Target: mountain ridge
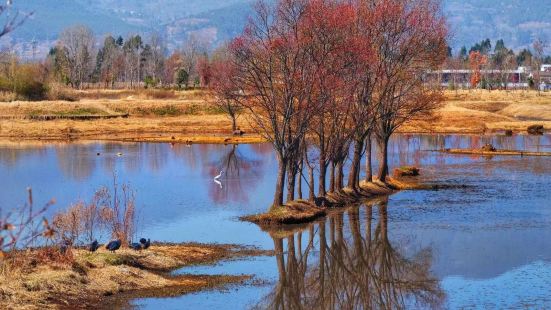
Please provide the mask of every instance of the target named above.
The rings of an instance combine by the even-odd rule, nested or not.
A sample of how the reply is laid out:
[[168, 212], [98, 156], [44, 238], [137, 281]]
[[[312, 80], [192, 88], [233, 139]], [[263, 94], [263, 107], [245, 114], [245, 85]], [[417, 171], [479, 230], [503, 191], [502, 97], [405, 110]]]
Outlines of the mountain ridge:
[[[86, 24], [100, 37], [109, 33], [124, 36], [130, 33], [146, 33], [154, 31], [164, 34], [170, 48], [175, 48], [183, 43], [190, 35], [203, 36], [205, 40], [216, 45], [238, 35], [246, 24], [248, 15], [252, 12], [252, 0], [188, 0], [184, 2], [179, 0], [35, 0], [28, 1], [15, 0], [13, 10], [24, 12], [34, 12], [34, 16], [8, 38], [3, 40], [4, 45], [14, 44], [36, 40], [51, 45], [63, 28], [76, 24]], [[532, 1], [500, 0], [444, 0], [443, 10], [448, 19], [452, 34], [450, 43], [455, 53], [463, 46], [469, 47], [480, 40], [489, 38], [494, 42], [499, 39], [504, 39], [507, 46], [516, 50], [529, 47], [537, 37], [551, 44], [551, 0]]]

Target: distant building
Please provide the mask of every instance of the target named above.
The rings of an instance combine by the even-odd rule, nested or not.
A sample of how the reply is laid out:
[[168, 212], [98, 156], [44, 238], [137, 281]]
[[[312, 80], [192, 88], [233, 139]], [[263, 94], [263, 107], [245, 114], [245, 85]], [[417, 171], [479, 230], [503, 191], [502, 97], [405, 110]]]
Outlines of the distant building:
[[[481, 70], [480, 73], [484, 78], [493, 82], [493, 84], [502, 84], [494, 87], [517, 88], [524, 88], [528, 87], [528, 78], [530, 74], [528, 69], [524, 67], [520, 67], [515, 70]], [[429, 83], [438, 83], [444, 88], [471, 88], [470, 81], [471, 77], [474, 71], [469, 69], [449, 70], [445, 70], [441, 70], [428, 72], [426, 76], [425, 81]]]

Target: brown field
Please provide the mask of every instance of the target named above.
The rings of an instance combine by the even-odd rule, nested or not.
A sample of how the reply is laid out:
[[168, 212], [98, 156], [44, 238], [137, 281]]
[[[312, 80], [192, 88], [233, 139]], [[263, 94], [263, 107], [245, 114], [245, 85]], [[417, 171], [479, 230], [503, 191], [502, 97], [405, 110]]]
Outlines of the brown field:
[[[0, 102], [0, 140], [100, 140], [145, 141], [185, 143], [250, 143], [264, 141], [261, 137], [254, 133], [245, 115], [238, 120], [239, 127], [247, 133], [241, 137], [232, 137], [230, 120], [213, 104], [207, 92], [198, 90], [184, 91], [158, 90], [140, 90], [136, 91], [122, 90], [90, 90], [71, 93], [76, 101]], [[528, 125], [541, 124], [547, 129], [551, 128], [551, 93], [540, 93], [533, 91], [474, 91], [446, 91], [446, 102], [433, 119], [412, 121], [404, 125], [399, 131], [414, 133], [476, 133], [495, 132], [511, 129], [517, 132], [525, 132]], [[46, 116], [53, 120], [39, 120]], [[97, 119], [93, 117], [115, 117]], [[124, 118], [119, 115], [129, 115]]]
[[512, 130], [519, 133], [525, 133], [528, 126], [541, 123], [547, 130], [551, 129], [551, 92], [542, 92], [518, 90], [514, 91], [495, 91], [473, 90], [471, 91], [446, 91], [445, 96], [446, 100], [443, 106], [435, 114], [435, 118], [427, 121], [413, 121], [403, 126], [402, 131], [407, 132], [459, 133], [476, 133], [497, 132], [507, 130]]

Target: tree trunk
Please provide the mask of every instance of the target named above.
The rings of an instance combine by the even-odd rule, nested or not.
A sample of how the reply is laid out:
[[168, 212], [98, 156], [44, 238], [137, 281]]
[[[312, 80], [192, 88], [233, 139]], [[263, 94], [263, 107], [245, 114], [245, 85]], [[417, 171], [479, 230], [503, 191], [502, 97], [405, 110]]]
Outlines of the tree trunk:
[[380, 164], [378, 177], [381, 182], [385, 182], [388, 175], [388, 143], [389, 139], [390, 138], [386, 137], [379, 141], [380, 153]]
[[309, 182], [309, 200], [310, 202], [314, 202], [315, 198], [314, 185], [314, 172], [312, 167], [308, 164]]
[[359, 180], [361, 157], [364, 143], [363, 139], [356, 139], [354, 147], [354, 153], [352, 162], [349, 174], [348, 183], [348, 187], [353, 188], [351, 189], [356, 190], [359, 188], [359, 184], [358, 180]]
[[338, 161], [335, 168], [336, 170], [336, 175], [335, 186], [337, 191], [339, 191], [343, 189], [344, 187], [344, 182], [343, 163], [342, 161]]
[[368, 134], [368, 135], [366, 139], [366, 166], [366, 174], [365, 181], [368, 182], [372, 182], [372, 176], [373, 172], [372, 167], [372, 147], [371, 134]]
[[327, 167], [325, 154], [323, 152], [321, 153], [320, 154], [319, 165], [319, 169], [318, 192], [318, 196], [322, 197], [326, 195], [326, 175]]
[[232, 120], [232, 132], [236, 132], [237, 129], [237, 125], [236, 118], [234, 114], [230, 114], [230, 116]]
[[[331, 162], [330, 171], [330, 192], [334, 192], [335, 190], [335, 163], [333, 162]], [[319, 196], [319, 193], [318, 194]]]
[[296, 163], [292, 162], [288, 165], [287, 175], [288, 173], [288, 179], [287, 194], [286, 201], [289, 202], [294, 200], [295, 195], [296, 169]]
[[274, 197], [273, 205], [276, 206], [282, 206], [283, 204], [283, 192], [285, 184], [285, 180], [287, 167], [287, 160], [281, 158], [281, 155], [278, 155], [278, 173], [276, 181], [276, 187]]
[[297, 183], [298, 181], [297, 187], [297, 191], [298, 199], [303, 199], [302, 190], [302, 183], [303, 165], [304, 163], [302, 159], [301, 160], [299, 164], [298, 171], [297, 176], [298, 174], [298, 178]]

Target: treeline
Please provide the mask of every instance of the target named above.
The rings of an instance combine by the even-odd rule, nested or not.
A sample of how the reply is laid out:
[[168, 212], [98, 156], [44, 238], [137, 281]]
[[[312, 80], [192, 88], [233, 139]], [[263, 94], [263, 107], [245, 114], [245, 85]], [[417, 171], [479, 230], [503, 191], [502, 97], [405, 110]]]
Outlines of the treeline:
[[153, 34], [146, 40], [139, 35], [131, 35], [125, 38], [121, 36], [115, 37], [110, 35], [105, 38], [99, 48], [96, 48], [95, 36], [91, 30], [84, 26], [74, 26], [63, 31], [56, 46], [50, 50], [47, 61], [57, 81], [76, 88], [81, 88], [86, 84], [95, 83], [107, 88], [133, 88], [138, 87], [177, 86], [181, 88], [191, 86], [199, 86], [201, 82], [199, 67], [207, 57], [207, 45], [192, 37], [178, 50], [169, 55], [164, 40], [157, 34]]
[[[474, 52], [478, 52], [483, 55], [490, 57], [493, 62], [498, 64], [510, 57], [516, 61], [516, 65], [530, 67], [534, 65], [534, 61], [541, 63], [551, 63], [551, 55], [546, 55], [544, 50], [546, 43], [540, 39], [536, 39], [533, 43], [531, 48], [524, 48], [516, 53], [513, 49], [509, 49], [506, 45], [503, 39], [496, 40], [495, 45], [493, 45], [490, 39], [486, 39], [476, 43], [467, 50], [467, 46], [463, 46], [455, 56], [457, 58], [464, 61], [468, 61], [470, 53]], [[450, 47], [448, 57], [454, 58], [453, 51]]]
[[[426, 83], [425, 73], [440, 67], [447, 57], [447, 30], [445, 18], [441, 14], [439, 0], [374, 0], [368, 1], [280, 0], [274, 6], [261, 2], [255, 6], [255, 14], [242, 35], [231, 42], [226, 53], [210, 63], [211, 73], [209, 84], [220, 104], [246, 110], [256, 128], [274, 147], [279, 165], [273, 206], [283, 206], [284, 189], [287, 188], [286, 201], [302, 198], [301, 179], [308, 179], [309, 200], [325, 196], [328, 191], [338, 192], [347, 187], [357, 191], [360, 187], [360, 163], [366, 158], [366, 181], [372, 181], [371, 152], [373, 140], [379, 145], [380, 155], [379, 180], [385, 183], [388, 173], [388, 144], [391, 136], [404, 122], [417, 117], [426, 117], [442, 101], [441, 90]], [[345, 167], [348, 163], [351, 147], [350, 169], [345, 184]], [[317, 191], [315, 187], [314, 170], [318, 172]]]
[[[507, 88], [507, 85], [512, 81], [513, 71], [520, 67], [525, 67], [526, 82], [530, 88], [539, 89], [542, 82], [541, 71], [542, 65], [551, 63], [551, 55], [545, 55], [546, 42], [536, 38], [530, 49], [526, 48], [521, 50], [517, 53], [512, 49], [508, 48], [502, 39], [496, 41], [494, 47], [490, 39], [486, 39], [473, 45], [468, 51], [464, 45], [454, 57], [452, 49], [448, 47], [448, 58], [445, 65], [446, 69], [470, 69], [474, 72], [471, 77], [470, 81], [470, 86], [474, 88], [479, 87], [485, 89]], [[491, 74], [481, 74], [483, 70], [496, 72]], [[457, 83], [450, 83], [450, 88], [455, 88]], [[519, 83], [523, 81], [515, 81]]]

